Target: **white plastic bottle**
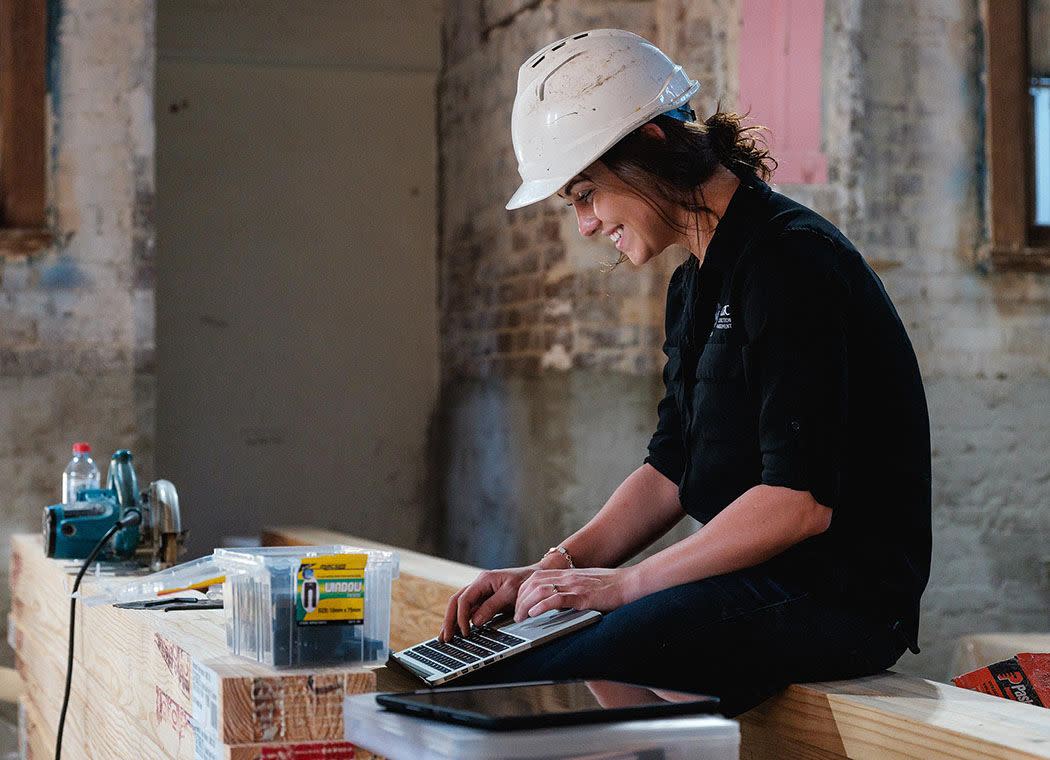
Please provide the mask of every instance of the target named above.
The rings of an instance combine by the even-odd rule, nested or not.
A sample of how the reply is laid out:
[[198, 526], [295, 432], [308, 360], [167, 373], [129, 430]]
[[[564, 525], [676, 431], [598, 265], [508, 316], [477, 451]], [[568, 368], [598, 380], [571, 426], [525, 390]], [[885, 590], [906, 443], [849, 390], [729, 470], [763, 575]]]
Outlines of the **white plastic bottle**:
[[76, 496], [79, 491], [85, 488], [99, 488], [100, 482], [100, 473], [98, 469], [90, 455], [91, 447], [87, 442], [78, 442], [73, 445], [73, 457], [63, 472], [62, 481], [62, 503], [68, 504], [76, 501]]

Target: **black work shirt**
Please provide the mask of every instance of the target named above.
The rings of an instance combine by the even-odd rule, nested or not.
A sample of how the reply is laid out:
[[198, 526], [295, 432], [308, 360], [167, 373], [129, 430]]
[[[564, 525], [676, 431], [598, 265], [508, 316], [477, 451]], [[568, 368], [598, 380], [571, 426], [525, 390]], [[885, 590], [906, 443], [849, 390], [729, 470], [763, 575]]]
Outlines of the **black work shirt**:
[[819, 578], [866, 610], [900, 621], [913, 649], [917, 651], [918, 602], [929, 576], [931, 545], [931, 466], [928, 412], [916, 358], [905, 329], [879, 278], [839, 230], [818, 214], [780, 194], [752, 175], [744, 175], [716, 229], [701, 265], [693, 255], [672, 274], [667, 296], [664, 382], [667, 394], [658, 406], [659, 421], [645, 461], [678, 485], [683, 509], [705, 523], [752, 486], [766, 484], [810, 492], [816, 501], [834, 511], [828, 531], [795, 545], [772, 561], [777, 568]]

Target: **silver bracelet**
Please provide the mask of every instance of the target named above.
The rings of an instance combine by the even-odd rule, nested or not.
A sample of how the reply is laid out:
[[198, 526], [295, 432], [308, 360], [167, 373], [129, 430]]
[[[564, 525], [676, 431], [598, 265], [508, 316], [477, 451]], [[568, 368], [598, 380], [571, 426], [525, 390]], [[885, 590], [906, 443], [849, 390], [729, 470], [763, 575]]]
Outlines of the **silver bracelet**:
[[568, 563], [570, 569], [575, 569], [575, 566], [571, 554], [561, 545], [549, 548], [547, 552], [542, 556], [544, 558], [553, 552], [558, 552], [565, 558]]

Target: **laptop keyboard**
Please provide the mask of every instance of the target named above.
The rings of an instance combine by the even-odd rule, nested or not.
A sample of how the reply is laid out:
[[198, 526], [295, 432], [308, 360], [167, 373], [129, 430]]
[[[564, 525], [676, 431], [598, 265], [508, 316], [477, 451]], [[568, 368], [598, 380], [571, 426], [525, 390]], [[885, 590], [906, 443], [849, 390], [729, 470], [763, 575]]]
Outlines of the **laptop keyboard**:
[[430, 659], [418, 651], [419, 647], [417, 646], [411, 650], [404, 652], [404, 654], [427, 665], [432, 668], [442, 673], [447, 673], [451, 672], [452, 668], [446, 667]]
[[[462, 648], [453, 647], [446, 643], [435, 640], [427, 643], [427, 647], [438, 651], [446, 655], [465, 662], [476, 662], [489, 653], [483, 653], [479, 647], [473, 647], [478, 653], [473, 653], [466, 651]], [[465, 642], [460, 642], [462, 647]]]
[[429, 640], [404, 651], [403, 654], [413, 658], [443, 673], [447, 673], [504, 651], [518, 644], [525, 643], [525, 639], [496, 630], [482, 627], [473, 629], [467, 637], [455, 636], [448, 642], [442, 642], [437, 639]]
[[433, 661], [437, 662], [449, 668], [454, 669], [459, 667], [465, 664], [434, 649], [424, 644], [416, 647], [416, 650]]
[[455, 648], [465, 653], [471, 654], [480, 658], [488, 657], [492, 651], [461, 638], [453, 639]]

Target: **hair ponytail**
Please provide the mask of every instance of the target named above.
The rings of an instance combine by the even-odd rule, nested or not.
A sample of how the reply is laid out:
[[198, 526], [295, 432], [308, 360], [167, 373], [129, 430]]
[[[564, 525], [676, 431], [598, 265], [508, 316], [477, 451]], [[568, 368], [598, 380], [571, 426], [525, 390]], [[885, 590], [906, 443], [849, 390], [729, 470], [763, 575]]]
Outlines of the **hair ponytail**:
[[735, 113], [718, 110], [704, 121], [703, 125], [714, 152], [722, 163], [730, 168], [747, 168], [764, 180], [768, 180], [777, 166], [760, 134], [765, 128], [757, 125], [747, 126], [742, 125], [746, 115], [741, 116]]

